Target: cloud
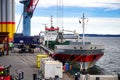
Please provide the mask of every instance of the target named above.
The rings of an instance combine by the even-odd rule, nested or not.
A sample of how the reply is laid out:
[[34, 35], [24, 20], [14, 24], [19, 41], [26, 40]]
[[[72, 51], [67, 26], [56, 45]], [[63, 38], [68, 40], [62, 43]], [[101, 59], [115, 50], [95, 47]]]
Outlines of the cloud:
[[[120, 23], [119, 25], [120, 18], [105, 18], [93, 17], [95, 18], [90, 17], [88, 23], [86, 23], [85, 28], [85, 32], [91, 34], [89, 33], [94, 34], [120, 34]], [[57, 27], [60, 27], [61, 30], [63, 26], [65, 30], [69, 30], [73, 31], [76, 30], [76, 32], [81, 33], [82, 33], [82, 27], [80, 23], [78, 22], [80, 18], [76, 17], [72, 18], [65, 18], [61, 19], [53, 18], [53, 26], [55, 27], [59, 26]], [[50, 27], [50, 17], [36, 17], [34, 16], [31, 20], [31, 31], [32, 35], [37, 35], [41, 32], [39, 31], [44, 31], [45, 26], [43, 25], [46, 24], [47, 24], [48, 27]], [[19, 15], [16, 15], [16, 25], [17, 27], [20, 17]], [[20, 29], [22, 29], [22, 24], [21, 22], [19, 32], [21, 32]], [[62, 21], [63, 19], [63, 23], [62, 25]], [[66, 32], [64, 33], [68, 33], [70, 32]], [[58, 19], [58, 23], [57, 21]]]
[[[109, 10], [120, 9], [120, 0], [73, 0], [75, 1], [71, 0], [39, 0], [39, 2], [37, 6], [40, 7], [46, 7], [57, 6], [57, 5], [61, 6], [61, 5], [65, 6], [69, 6], [82, 7], [100, 7], [107, 8]], [[16, 0], [16, 4], [20, 4], [19, 1], [20, 0]]]
[[89, 18], [89, 21], [86, 26], [86, 33], [92, 33], [105, 34], [120, 34], [120, 23], [119, 25], [120, 18], [100, 18], [94, 17], [96, 18]]
[[[89, 18], [89, 22], [87, 24], [86, 22], [85, 28], [85, 32], [91, 34], [89, 33], [93, 34], [91, 33], [98, 34], [120, 34], [120, 23], [119, 25], [120, 18], [99, 18], [95, 17], [97, 18]], [[53, 18], [53, 26], [56, 27], [58, 27], [56, 26], [60, 27], [61, 30], [62, 28], [62, 26], [65, 30], [69, 30], [72, 31], [76, 30], [77, 33], [82, 33], [82, 26], [83, 25], [79, 24], [79, 18], [76, 17], [72, 18], [63, 18], [63, 23], [62, 25], [62, 22], [60, 22], [62, 19], [58, 19], [60, 20], [59, 23], [57, 23], [57, 19], [55, 18]], [[33, 33], [37, 34], [37, 32], [43, 31], [45, 27], [43, 24], [47, 24], [48, 27], [50, 27], [50, 17], [33, 17], [32, 20], [32, 34], [35, 34]], [[64, 32], [67, 33], [71, 33], [69, 32]]]

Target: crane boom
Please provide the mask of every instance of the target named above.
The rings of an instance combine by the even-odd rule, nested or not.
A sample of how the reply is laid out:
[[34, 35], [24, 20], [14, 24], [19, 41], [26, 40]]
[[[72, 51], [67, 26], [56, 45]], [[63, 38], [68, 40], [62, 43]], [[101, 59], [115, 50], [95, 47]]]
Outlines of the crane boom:
[[31, 19], [33, 15], [33, 13], [39, 1], [40, 0], [20, 0], [20, 3], [24, 5], [23, 16], [23, 35], [28, 36], [30, 36], [31, 32]]
[[39, 1], [40, 0], [30, 0], [30, 3], [27, 9], [28, 12], [34, 12], [35, 9]]

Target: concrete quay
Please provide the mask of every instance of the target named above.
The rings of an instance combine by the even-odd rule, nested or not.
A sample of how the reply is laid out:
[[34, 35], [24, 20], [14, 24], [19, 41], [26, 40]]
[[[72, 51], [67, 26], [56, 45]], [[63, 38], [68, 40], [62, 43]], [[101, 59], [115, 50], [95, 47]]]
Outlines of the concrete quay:
[[[36, 75], [38, 72], [38, 68], [36, 68], [36, 55], [42, 53], [42, 52], [38, 53], [11, 53], [7, 56], [0, 56], [0, 65], [4, 65], [6, 66], [11, 65], [10, 74], [15, 74], [16, 76], [16, 71], [19, 72], [19, 71], [23, 71], [24, 73], [24, 80], [33, 80], [33, 76], [34, 72]], [[87, 74], [87, 76], [80, 74], [80, 78], [76, 79], [74, 78], [76, 77], [72, 75], [67, 72], [63, 72], [63, 76], [62, 80], [116, 80], [120, 80], [120, 74], [119, 77], [116, 73], [116, 75], [93, 75]]]
[[[33, 80], [33, 76], [34, 72], [36, 75], [38, 73], [38, 69], [36, 67], [36, 55], [40, 53], [9, 53], [9, 55], [7, 56], [0, 56], [0, 65], [2, 65], [6, 66], [11, 65], [10, 72], [10, 74], [12, 74], [16, 75], [16, 71], [19, 72], [19, 71], [23, 71], [24, 73], [24, 80]], [[66, 73], [63, 73], [63, 79], [61, 80], [73, 80], [75, 79]]]

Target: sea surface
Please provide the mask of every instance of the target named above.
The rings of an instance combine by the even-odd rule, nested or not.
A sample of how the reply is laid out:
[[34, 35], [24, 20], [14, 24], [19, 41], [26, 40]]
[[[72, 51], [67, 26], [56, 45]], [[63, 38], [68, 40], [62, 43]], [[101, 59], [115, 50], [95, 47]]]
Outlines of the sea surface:
[[104, 73], [105, 74], [115, 74], [120, 73], [120, 37], [87, 37], [86, 36], [85, 41], [90, 41], [92, 44], [103, 45], [103, 46], [105, 50], [104, 49], [104, 54], [96, 64], [98, 67], [99, 65], [99, 67]]

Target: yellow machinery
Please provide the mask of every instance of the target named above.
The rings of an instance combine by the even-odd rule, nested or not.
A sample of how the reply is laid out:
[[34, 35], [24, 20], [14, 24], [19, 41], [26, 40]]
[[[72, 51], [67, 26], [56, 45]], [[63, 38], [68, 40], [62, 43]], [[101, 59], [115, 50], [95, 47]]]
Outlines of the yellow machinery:
[[8, 36], [9, 34], [9, 41], [13, 41], [13, 36], [15, 32], [15, 0], [0, 0], [0, 32], [9, 32]]
[[46, 54], [38, 54], [36, 57], [36, 67], [39, 68], [40, 68], [41, 62], [40, 64], [40, 59], [43, 58], [47, 58], [49, 56]]

